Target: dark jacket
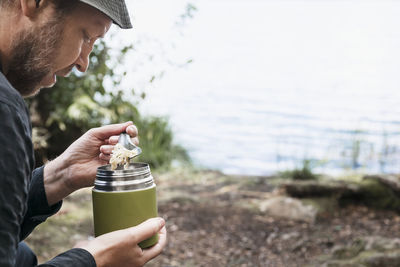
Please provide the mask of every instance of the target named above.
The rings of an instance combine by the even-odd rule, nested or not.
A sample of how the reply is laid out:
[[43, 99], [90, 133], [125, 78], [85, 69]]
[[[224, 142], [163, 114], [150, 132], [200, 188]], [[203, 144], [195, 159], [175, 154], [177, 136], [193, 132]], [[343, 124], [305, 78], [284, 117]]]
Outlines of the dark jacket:
[[[0, 68], [0, 267], [15, 267], [18, 243], [25, 239], [33, 230], [37, 226], [60, 209], [62, 201], [52, 206], [48, 205], [43, 182], [43, 167], [34, 170], [34, 154], [32, 140], [32, 129], [28, 110], [24, 101], [20, 94], [15, 90], [2, 73]], [[72, 249], [39, 266], [65, 266], [84, 267], [96, 266], [94, 259], [90, 253], [82, 249]]]

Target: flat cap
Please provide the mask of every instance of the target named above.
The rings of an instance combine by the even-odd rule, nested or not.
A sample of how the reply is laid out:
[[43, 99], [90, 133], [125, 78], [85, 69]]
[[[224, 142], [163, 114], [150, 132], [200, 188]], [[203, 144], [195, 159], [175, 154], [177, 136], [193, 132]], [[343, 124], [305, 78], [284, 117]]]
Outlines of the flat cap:
[[113, 22], [123, 29], [133, 28], [132, 27], [128, 11], [124, 0], [80, 0], [80, 1], [89, 5], [99, 10], [105, 14], [113, 20]]

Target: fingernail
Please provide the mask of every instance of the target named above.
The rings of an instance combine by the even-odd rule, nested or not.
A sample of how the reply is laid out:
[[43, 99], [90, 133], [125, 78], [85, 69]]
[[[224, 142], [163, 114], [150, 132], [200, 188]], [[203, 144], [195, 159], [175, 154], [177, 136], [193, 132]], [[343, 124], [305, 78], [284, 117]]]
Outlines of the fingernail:
[[165, 220], [162, 218], [158, 218], [159, 222], [160, 229], [161, 228], [165, 225]]

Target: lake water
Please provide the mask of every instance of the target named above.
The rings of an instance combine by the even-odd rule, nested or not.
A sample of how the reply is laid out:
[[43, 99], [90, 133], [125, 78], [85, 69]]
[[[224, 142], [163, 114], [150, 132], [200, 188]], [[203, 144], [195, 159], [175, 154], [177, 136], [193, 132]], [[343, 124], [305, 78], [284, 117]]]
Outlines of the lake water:
[[[183, 28], [175, 24], [178, 16], [184, 9], [186, 1], [176, 1], [171, 4], [164, 1], [147, 0], [128, 3], [136, 27], [133, 39], [145, 35], [154, 37], [164, 44], [165, 52], [159, 58], [159, 64], [132, 67], [130, 82], [134, 83], [140, 72], [166, 70], [162, 79], [157, 79], [153, 86], [146, 90], [147, 98], [140, 108], [149, 114], [168, 116], [176, 136], [176, 142], [187, 148], [195, 163], [201, 166], [220, 170], [226, 173], [265, 175], [299, 166], [306, 159], [314, 161], [317, 171], [335, 174], [351, 169], [363, 172], [400, 172], [400, 1], [291, 1], [207, 0], [192, 1], [198, 10]], [[170, 66], [166, 61], [184, 62], [190, 58], [194, 61], [184, 67]], [[152, 46], [142, 50], [151, 53], [161, 50]]]

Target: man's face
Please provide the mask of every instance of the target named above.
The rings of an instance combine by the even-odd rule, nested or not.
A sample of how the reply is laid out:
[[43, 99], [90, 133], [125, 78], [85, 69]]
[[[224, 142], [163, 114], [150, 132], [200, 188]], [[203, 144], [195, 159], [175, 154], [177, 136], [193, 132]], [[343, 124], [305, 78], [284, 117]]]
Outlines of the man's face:
[[89, 56], [95, 41], [106, 33], [110, 27], [112, 22], [106, 15], [94, 8], [80, 2], [77, 7], [69, 14], [64, 17], [62, 17], [54, 12], [36, 27], [32, 29], [21, 32], [19, 36], [12, 45], [11, 58], [6, 76], [13, 86], [24, 96], [30, 96], [36, 94], [41, 88], [54, 86], [56, 80], [56, 76], [67, 76], [75, 66], [81, 73], [87, 70], [89, 63]]

